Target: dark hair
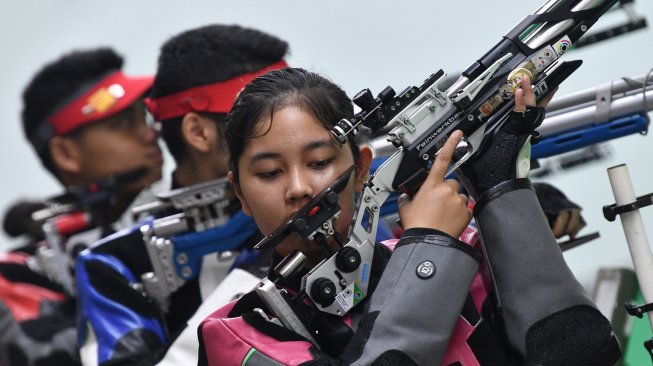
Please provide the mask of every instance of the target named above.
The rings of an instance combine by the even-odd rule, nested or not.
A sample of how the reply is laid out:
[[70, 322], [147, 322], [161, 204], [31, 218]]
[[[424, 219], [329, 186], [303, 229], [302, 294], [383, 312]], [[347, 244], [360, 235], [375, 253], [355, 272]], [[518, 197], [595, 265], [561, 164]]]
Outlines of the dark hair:
[[110, 48], [99, 48], [90, 50], [78, 50], [64, 55], [58, 59], [45, 65], [31, 80], [22, 94], [23, 101], [22, 120], [24, 135], [31, 143], [45, 168], [58, 178], [57, 174], [48, 149], [34, 144], [31, 140], [38, 128], [62, 103], [75, 95], [83, 88], [103, 77], [110, 72], [120, 70], [123, 64], [123, 58]]
[[[351, 100], [340, 87], [321, 75], [299, 68], [288, 68], [272, 71], [262, 76], [258, 77], [245, 87], [237, 99], [231, 111], [227, 116], [226, 133], [227, 141], [230, 157], [230, 169], [233, 171], [235, 182], [238, 178], [238, 161], [246, 145], [251, 138], [255, 138], [254, 131], [257, 125], [264, 117], [273, 116], [274, 112], [285, 106], [294, 105], [301, 106], [311, 113], [326, 129], [330, 129], [339, 121], [344, 118], [351, 118], [353, 114], [353, 106]], [[359, 158], [358, 142], [350, 140], [349, 144], [356, 162]]]
[[[158, 62], [158, 68], [151, 94], [151, 98], [157, 98], [195, 87], [227, 80], [243, 74], [259, 70], [282, 59], [288, 51], [288, 44], [280, 39], [260, 31], [233, 25], [209, 25], [184, 32], [171, 38], [162, 46]], [[161, 134], [172, 156], [178, 161], [184, 155], [185, 147], [180, 131], [182, 116], [163, 121]], [[217, 122], [219, 135], [224, 138], [224, 131], [221, 125], [225, 114], [204, 114]]]

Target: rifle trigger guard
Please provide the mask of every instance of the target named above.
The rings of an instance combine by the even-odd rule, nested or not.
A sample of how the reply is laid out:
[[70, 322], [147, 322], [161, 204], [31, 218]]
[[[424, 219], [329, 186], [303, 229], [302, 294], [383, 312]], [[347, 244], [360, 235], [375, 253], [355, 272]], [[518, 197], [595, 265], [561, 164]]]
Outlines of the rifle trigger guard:
[[451, 165], [446, 174], [446, 176], [450, 175], [469, 159], [473, 155], [477, 152], [482, 141], [485, 133], [485, 129], [479, 129], [467, 137], [463, 137], [462, 141], [466, 143], [467, 151], [464, 156]]

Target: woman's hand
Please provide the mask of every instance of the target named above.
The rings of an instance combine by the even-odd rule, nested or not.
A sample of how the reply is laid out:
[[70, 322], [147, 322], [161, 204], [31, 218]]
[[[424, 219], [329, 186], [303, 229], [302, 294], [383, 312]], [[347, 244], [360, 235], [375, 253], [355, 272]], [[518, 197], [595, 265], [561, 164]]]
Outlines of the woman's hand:
[[417, 193], [411, 198], [404, 193], [398, 201], [400, 219], [405, 229], [416, 228], [428, 228], [437, 229], [457, 239], [472, 218], [472, 210], [467, 207], [468, 198], [460, 192], [460, 184], [454, 180], [444, 180], [450, 162], [456, 148], [462, 137], [462, 131], [455, 131], [448, 139], [438, 155], [426, 179]]
[[565, 209], [560, 212], [553, 223], [552, 230], [554, 237], [558, 239], [566, 235], [568, 235], [570, 239], [574, 239], [578, 233], [585, 225], [585, 223], [582, 217], [579, 209]]
[[524, 75], [521, 82], [521, 87], [515, 90], [515, 104], [514, 111], [519, 112], [523, 112], [529, 107], [536, 107], [534, 106], [545, 108], [549, 103], [555, 94], [558, 89], [557, 86], [546, 94], [540, 100], [536, 102], [536, 98], [532, 88], [530, 79]]

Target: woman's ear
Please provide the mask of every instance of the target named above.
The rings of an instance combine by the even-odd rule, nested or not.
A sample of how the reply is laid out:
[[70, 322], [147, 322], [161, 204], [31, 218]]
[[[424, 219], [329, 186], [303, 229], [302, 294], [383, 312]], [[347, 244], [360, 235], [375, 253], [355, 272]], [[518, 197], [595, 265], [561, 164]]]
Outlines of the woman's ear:
[[237, 182], [234, 182], [234, 176], [232, 171], [227, 172], [227, 178], [233, 187], [234, 191], [241, 204], [241, 208], [242, 210], [246, 215], [251, 216], [251, 211], [247, 203], [247, 202], [243, 196], [241, 191], [240, 186]]
[[202, 153], [208, 153], [214, 145], [217, 137], [215, 124], [210, 120], [194, 112], [189, 112], [183, 116], [181, 127], [181, 132], [184, 139], [192, 148]]
[[53, 136], [49, 142], [48, 147], [51, 158], [57, 170], [69, 174], [79, 174], [81, 167], [81, 163], [80, 161], [81, 157], [80, 150], [75, 142], [70, 138], [62, 136]]
[[355, 187], [356, 191], [361, 191], [363, 184], [367, 179], [369, 175], [369, 171], [371, 164], [373, 156], [373, 151], [369, 145], [361, 145], [359, 148], [359, 160], [357, 164], [356, 175], [356, 183]]

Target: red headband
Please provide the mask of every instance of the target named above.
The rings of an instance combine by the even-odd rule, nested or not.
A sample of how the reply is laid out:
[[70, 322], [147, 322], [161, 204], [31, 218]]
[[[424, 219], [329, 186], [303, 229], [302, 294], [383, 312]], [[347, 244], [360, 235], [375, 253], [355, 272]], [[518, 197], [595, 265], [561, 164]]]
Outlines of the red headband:
[[119, 70], [108, 75], [91, 87], [81, 95], [58, 110], [47, 119], [48, 124], [54, 129], [54, 135], [62, 135], [86, 124], [107, 118], [123, 110], [143, 96], [153, 83], [153, 77], [127, 77]]
[[161, 121], [176, 117], [182, 116], [190, 112], [228, 113], [231, 109], [238, 95], [248, 83], [257, 77], [265, 74], [270, 71], [284, 68], [288, 66], [286, 62], [282, 60], [262, 69], [251, 73], [241, 75], [228, 80], [191, 88], [155, 99], [147, 98], [144, 102], [156, 121]]

